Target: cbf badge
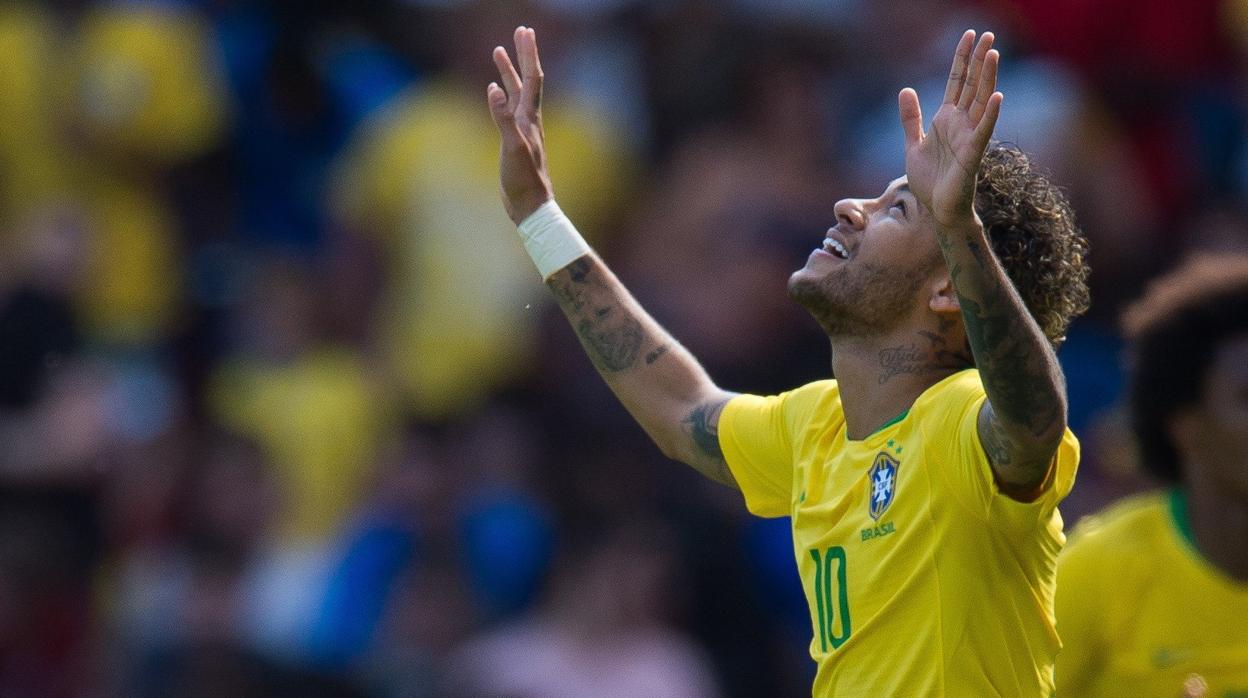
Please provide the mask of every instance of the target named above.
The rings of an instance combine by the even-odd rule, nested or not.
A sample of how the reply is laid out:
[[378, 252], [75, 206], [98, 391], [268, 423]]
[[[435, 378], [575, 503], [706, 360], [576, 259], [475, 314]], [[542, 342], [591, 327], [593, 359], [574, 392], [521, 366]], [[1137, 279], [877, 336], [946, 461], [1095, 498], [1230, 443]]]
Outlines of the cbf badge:
[[896, 485], [896, 478], [899, 462], [887, 452], [881, 452], [877, 456], [869, 471], [869, 477], [871, 484], [871, 496], [869, 502], [869, 512], [871, 517], [877, 521], [893, 502]]

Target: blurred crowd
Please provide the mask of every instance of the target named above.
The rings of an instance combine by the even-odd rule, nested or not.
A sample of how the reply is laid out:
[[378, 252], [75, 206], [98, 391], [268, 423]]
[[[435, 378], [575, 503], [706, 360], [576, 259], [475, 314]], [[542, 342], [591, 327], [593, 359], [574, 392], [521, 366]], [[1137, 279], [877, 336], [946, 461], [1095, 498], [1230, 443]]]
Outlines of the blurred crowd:
[[611, 397], [543, 289], [498, 201], [496, 136], [483, 101], [494, 48], [520, 24], [536, 27], [543, 54], [550, 167], [560, 203], [638, 297], [728, 389], [769, 394], [829, 375], [827, 340], [785, 293], [785, 278], [824, 237], [837, 198], [874, 194], [903, 170], [895, 93], [911, 84], [934, 114], [952, 45], [964, 27], [997, 31], [1006, 99], [997, 136], [1035, 155], [1071, 195], [1092, 248], [1093, 311], [1074, 325], [1061, 356], [1070, 385], [1072, 426], [1085, 445], [1079, 483], [1063, 508], [1067, 522], [1144, 486], [1122, 418], [1118, 311], [1149, 279], [1193, 250], [1248, 249], [1248, 1], [1234, 0], [363, 0], [348, 2], [203, 0], [49, 1], [0, 8], [0, 695], [563, 695], [728, 696], [809, 694], [809, 616], [793, 566], [787, 521], [751, 519], [736, 495], [663, 458]]

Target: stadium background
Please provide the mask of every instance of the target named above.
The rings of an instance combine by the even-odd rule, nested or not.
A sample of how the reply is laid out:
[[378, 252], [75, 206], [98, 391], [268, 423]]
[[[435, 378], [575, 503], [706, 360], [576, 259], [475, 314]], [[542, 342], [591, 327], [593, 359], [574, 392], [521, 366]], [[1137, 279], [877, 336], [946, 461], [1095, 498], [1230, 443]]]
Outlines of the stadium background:
[[912, 83], [928, 105], [939, 96], [950, 47], [963, 27], [997, 30], [1006, 100], [998, 135], [1033, 153], [1068, 189], [1092, 245], [1094, 305], [1060, 353], [1070, 382], [1071, 422], [1086, 450], [1078, 484], [1064, 507], [1068, 522], [1146, 484], [1136, 473], [1122, 415], [1116, 311], [1150, 278], [1193, 249], [1248, 249], [1248, 2], [1144, 0], [635, 0], [270, 2], [54, 2], [0, 8], [0, 695], [482, 694], [535, 695], [808, 695], [810, 624], [791, 561], [786, 522], [749, 519], [735, 495], [662, 458], [609, 395], [541, 287], [497, 201], [495, 134], [483, 102], [492, 49], [522, 23], [538, 28], [546, 74], [549, 151], [559, 200], [641, 300], [730, 390], [778, 391], [827, 374], [827, 343], [784, 293], [784, 279], [821, 239], [837, 197], [873, 193], [902, 170], [895, 92]]

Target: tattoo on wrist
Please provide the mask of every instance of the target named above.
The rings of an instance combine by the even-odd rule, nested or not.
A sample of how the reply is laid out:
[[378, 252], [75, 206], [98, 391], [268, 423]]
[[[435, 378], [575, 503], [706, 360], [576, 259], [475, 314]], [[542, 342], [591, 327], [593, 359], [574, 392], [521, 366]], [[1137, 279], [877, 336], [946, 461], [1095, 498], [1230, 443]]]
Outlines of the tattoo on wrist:
[[591, 270], [591, 264], [588, 258], [583, 257], [576, 260], [567, 267], [571, 280], [576, 283], [584, 283]]

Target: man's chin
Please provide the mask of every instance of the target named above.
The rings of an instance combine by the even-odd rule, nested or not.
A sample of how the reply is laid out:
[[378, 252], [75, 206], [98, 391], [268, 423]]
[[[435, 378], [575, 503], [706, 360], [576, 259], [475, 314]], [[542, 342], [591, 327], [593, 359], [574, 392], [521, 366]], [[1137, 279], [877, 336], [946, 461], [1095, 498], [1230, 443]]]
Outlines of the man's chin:
[[817, 272], [805, 267], [794, 272], [788, 280], [787, 289], [790, 298], [808, 312], [811, 316], [829, 336], [838, 336], [850, 334], [865, 329], [862, 321], [857, 318], [856, 309], [845, 305], [844, 299], [840, 299], [829, 293], [829, 272]]
[[792, 273], [787, 281], [787, 291], [790, 298], [807, 309], [824, 305], [823, 292], [821, 284], [821, 276], [804, 267]]
[[797, 294], [807, 295], [821, 293], [823, 287], [829, 274], [827, 270], [818, 271], [811, 269], [809, 264], [793, 272], [788, 279], [787, 285], [789, 296], [796, 298]]
[[787, 289], [789, 296], [795, 300], [805, 287], [813, 282], [809, 270], [804, 267], [793, 272], [787, 280]]

